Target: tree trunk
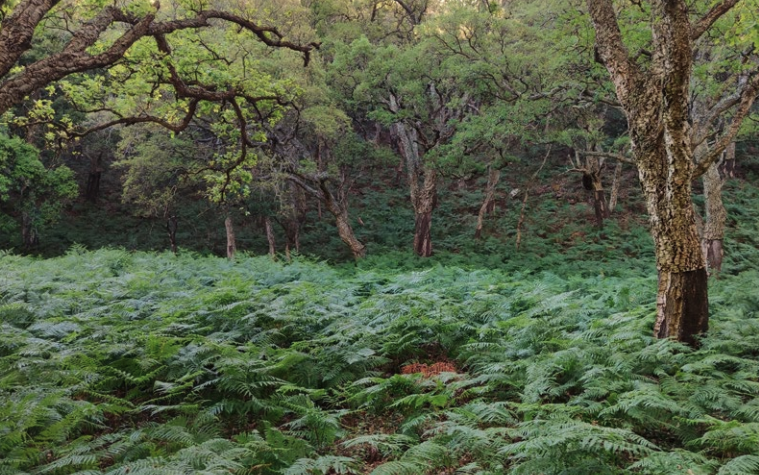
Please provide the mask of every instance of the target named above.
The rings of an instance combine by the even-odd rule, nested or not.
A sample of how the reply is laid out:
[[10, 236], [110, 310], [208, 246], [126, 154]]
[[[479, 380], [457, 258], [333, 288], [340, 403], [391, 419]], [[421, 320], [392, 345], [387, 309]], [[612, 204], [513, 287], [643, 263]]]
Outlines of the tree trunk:
[[616, 207], [618, 199], [621, 182], [623, 167], [623, 163], [620, 161], [618, 161], [615, 167], [614, 176], [609, 202], [608, 210], [607, 210], [609, 217]]
[[[693, 69], [694, 43], [723, 15], [735, 5], [736, 1], [719, 2], [701, 19], [692, 24], [688, 4], [684, 0], [652, 1], [650, 20], [652, 34], [650, 63], [643, 65], [627, 51], [612, 0], [588, 0], [587, 5], [596, 35], [596, 58], [606, 67], [614, 84], [617, 98], [627, 117], [631, 144], [650, 218], [659, 274], [657, 313], [654, 335], [659, 338], [672, 338], [696, 346], [696, 336], [708, 330], [708, 303], [706, 266], [696, 228], [696, 216], [691, 197], [693, 179], [703, 173], [733, 140], [759, 92], [759, 76], [753, 76], [740, 88], [730, 124], [710, 148], [709, 154], [696, 165], [692, 147], [707, 138], [701, 133], [691, 134], [711, 128], [712, 118], [703, 123], [694, 123], [690, 81]], [[728, 109], [714, 111], [719, 115]]]
[[602, 183], [600, 177], [600, 173], [595, 173], [590, 175], [592, 182], [592, 196], [597, 226], [599, 230], [603, 230], [604, 220], [608, 215], [608, 210], [605, 198], [605, 195]]
[[366, 246], [356, 238], [349, 220], [347, 210], [335, 213], [336, 225], [341, 240], [347, 245], [348, 245], [355, 259], [358, 260], [366, 256]]
[[305, 220], [307, 209], [306, 198], [303, 190], [291, 181], [289, 184], [291, 200], [291, 207], [287, 212], [282, 222], [282, 226], [286, 236], [286, 247], [298, 253], [300, 252], [300, 242], [299, 238], [301, 226]]
[[320, 186], [322, 194], [322, 198], [328, 211], [335, 217], [335, 221], [338, 232], [341, 239], [350, 249], [353, 255], [354, 259], [358, 261], [366, 256], [366, 246], [356, 238], [350, 222], [347, 204], [344, 200], [337, 199], [327, 187], [326, 181], [321, 181]]
[[[405, 163], [409, 185], [411, 200], [415, 215], [415, 228], [413, 246], [415, 254], [424, 257], [432, 256], [431, 225], [432, 212], [436, 206], [436, 174], [435, 170], [424, 165], [419, 150], [419, 135], [416, 129], [401, 122], [392, 125], [391, 135], [396, 139], [399, 151]], [[397, 111], [397, 104], [394, 96], [391, 96], [391, 110]]]
[[30, 249], [37, 246], [39, 243], [39, 235], [35, 226], [33, 217], [28, 211], [22, 211], [22, 236], [23, 244], [25, 249]]
[[[704, 189], [706, 216], [702, 239], [702, 249], [706, 262], [709, 274], [717, 277], [721, 270], [724, 255], [723, 243], [727, 213], [722, 200], [722, 188], [726, 180], [719, 172], [723, 165], [723, 159], [709, 166], [702, 178]], [[735, 143], [733, 142], [726, 148], [724, 156], [724, 164], [734, 163], [735, 153]], [[733, 166], [727, 165], [727, 170], [732, 170]]]
[[492, 213], [494, 209], [495, 197], [496, 188], [500, 178], [500, 170], [495, 168], [491, 167], [488, 176], [488, 180], [485, 197], [479, 211], [478, 216], [475, 234], [475, 239], [480, 239], [484, 223], [484, 219], [487, 213]]
[[97, 199], [99, 193], [102, 171], [99, 170], [89, 171], [85, 194], [85, 199], [90, 202], [95, 203]]
[[236, 250], [236, 241], [232, 218], [231, 215], [227, 215], [225, 219], [225, 226], [227, 241], [227, 255], [228, 259], [232, 260], [235, 258]]
[[414, 178], [411, 192], [412, 202], [415, 214], [415, 229], [413, 247], [416, 254], [422, 257], [429, 257], [433, 254], [431, 235], [431, 223], [432, 213], [436, 205], [436, 170], [424, 167], [423, 172], [424, 176], [422, 186], [417, 186], [418, 178]]
[[176, 236], [178, 225], [178, 216], [170, 216], [167, 220], [166, 224], [166, 228], [167, 232], [170, 242], [170, 246], [172, 253], [176, 255], [178, 252]]
[[707, 273], [696, 227], [696, 216], [691, 196], [692, 189], [690, 177], [694, 168], [691, 160], [680, 162], [684, 165], [676, 170], [668, 159], [669, 154], [690, 154], [690, 150], [684, 143], [679, 149], [671, 143], [667, 150], [659, 149], [654, 157], [642, 157], [639, 161], [639, 173], [650, 218], [658, 269], [657, 319], [654, 328], [654, 336], [658, 338], [672, 338], [695, 347], [697, 336], [708, 331], [708, 312]]
[[268, 243], [269, 249], [269, 254], [273, 260], [276, 258], [276, 244], [275, 237], [271, 223], [270, 217], [266, 216], [264, 220], [265, 231]]
[[95, 203], [99, 194], [101, 177], [103, 169], [101, 168], [102, 156], [102, 151], [97, 158], [90, 158], [90, 169], [86, 186], [85, 197], [89, 202]]

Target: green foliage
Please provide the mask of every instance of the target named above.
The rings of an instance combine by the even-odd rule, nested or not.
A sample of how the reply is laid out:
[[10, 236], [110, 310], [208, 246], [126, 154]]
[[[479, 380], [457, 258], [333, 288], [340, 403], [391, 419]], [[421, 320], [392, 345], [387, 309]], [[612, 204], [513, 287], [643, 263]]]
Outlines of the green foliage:
[[[299, 259], [285, 266], [263, 258], [242, 258], [235, 262], [192, 255], [134, 254], [119, 250], [86, 251], [75, 247], [64, 257], [42, 261], [6, 254], [0, 257], [0, 320], [0, 469], [5, 473], [223, 473], [248, 471], [269, 474], [365, 473], [368, 466], [375, 474], [438, 473], [455, 469], [463, 473], [698, 473], [755, 473], [757, 465], [759, 366], [755, 359], [759, 304], [751, 292], [758, 276], [754, 271], [726, 277], [714, 284], [712, 332], [698, 351], [649, 337], [654, 280], [633, 275], [582, 277], [436, 266], [424, 271], [395, 272], [380, 269], [336, 269]], [[451, 361], [457, 370], [438, 374], [402, 374], [406, 364]]]
[[[26, 233], [36, 235], [39, 229], [54, 222], [59, 216], [65, 203], [78, 195], [78, 188], [71, 170], [65, 166], [47, 166], [41, 161], [38, 150], [17, 137], [9, 137], [0, 131], [0, 205], [8, 204], [9, 211], [20, 223]], [[0, 211], [0, 216], [5, 215], [3, 207]]]

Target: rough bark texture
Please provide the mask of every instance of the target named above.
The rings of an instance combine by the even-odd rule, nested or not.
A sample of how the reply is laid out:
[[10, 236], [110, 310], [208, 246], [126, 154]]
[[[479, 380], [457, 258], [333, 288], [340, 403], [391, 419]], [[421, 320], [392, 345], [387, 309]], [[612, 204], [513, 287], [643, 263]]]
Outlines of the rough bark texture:
[[618, 161], [615, 168], [614, 177], [612, 187], [610, 194], [608, 210], [609, 216], [613, 212], [616, 207], [618, 201], [619, 191], [621, 183], [623, 162]]
[[350, 222], [347, 211], [343, 212], [333, 213], [335, 216], [338, 233], [343, 242], [348, 245], [355, 259], [358, 260], [366, 256], [366, 246], [356, 238], [351, 225]]
[[264, 220], [265, 231], [269, 248], [269, 254], [274, 260], [276, 257], [276, 241], [272, 226], [270, 217], [266, 216]]
[[657, 317], [655, 327], [655, 337], [672, 337], [692, 345], [696, 335], [706, 332], [708, 328], [708, 316], [707, 275], [696, 226], [696, 218], [691, 196], [691, 184], [692, 160], [681, 164], [681, 168], [675, 168], [668, 164], [667, 153], [662, 146], [658, 159], [648, 159], [639, 163], [639, 172], [650, 218], [660, 279], [657, 302]]
[[500, 178], [501, 171], [497, 168], [491, 167], [488, 174], [488, 181], [486, 189], [485, 197], [479, 211], [474, 238], [478, 240], [481, 236], [484, 225], [484, 219], [487, 213], [493, 213], [494, 208], [496, 188]]
[[721, 271], [724, 254], [723, 243], [727, 213], [722, 200], [722, 189], [728, 176], [722, 176], [720, 170], [724, 163], [734, 163], [735, 155], [735, 142], [725, 149], [724, 160], [713, 163], [702, 177], [704, 191], [706, 214], [702, 238], [702, 250], [706, 260], [708, 270], [710, 275], [718, 275]]
[[392, 134], [397, 141], [400, 153], [404, 160], [406, 167], [411, 201], [415, 216], [415, 229], [413, 243], [414, 252], [419, 256], [428, 257], [432, 255], [431, 223], [433, 211], [437, 204], [436, 171], [429, 167], [423, 165], [420, 154], [418, 134], [415, 129], [402, 123], [395, 123], [392, 128]]
[[431, 234], [431, 229], [432, 213], [436, 205], [436, 174], [435, 170], [429, 169], [425, 169], [423, 173], [423, 181], [421, 186], [416, 185], [411, 187], [411, 194], [415, 215], [415, 229], [413, 247], [417, 255], [424, 257], [430, 257], [433, 252]]
[[[693, 154], [689, 104], [689, 93], [693, 56], [693, 42], [724, 13], [713, 9], [691, 29], [686, 2], [682, 0], [656, 0], [651, 3], [653, 37], [650, 63], [645, 71], [629, 54], [624, 44], [611, 0], [587, 0], [596, 35], [597, 50], [601, 60], [609, 72], [619, 100], [627, 116], [633, 155], [637, 166], [650, 218], [660, 279], [658, 291], [655, 337], [672, 338], [695, 345], [697, 335], [708, 330], [707, 272], [696, 228], [696, 217], [691, 198], [691, 181], [697, 174]], [[715, 146], [724, 148], [722, 137]], [[738, 130], [731, 126], [728, 131]], [[700, 167], [709, 163], [698, 163]]]
[[606, 203], [605, 196], [603, 189], [599, 189], [594, 190], [593, 195], [594, 208], [597, 226], [601, 231], [604, 226], [604, 220], [608, 215], [608, 211]]
[[663, 319], [657, 319], [654, 330], [654, 336], [658, 338], [672, 338], [693, 346], [697, 344], [696, 336], [708, 331], [708, 305], [703, 305], [707, 298], [707, 277], [705, 268], [686, 272], [674, 272], [660, 271], [658, 287], [657, 314], [667, 316]]
[[227, 241], [226, 251], [228, 259], [232, 260], [235, 258], [236, 250], [236, 241], [233, 223], [232, 217], [228, 214], [225, 219], [225, 226]]
[[335, 217], [335, 221], [338, 232], [341, 239], [350, 249], [355, 259], [358, 260], [366, 256], [366, 246], [356, 238], [350, 222], [347, 204], [344, 199], [337, 199], [326, 186], [326, 182], [322, 181], [320, 185], [325, 206], [330, 213]]

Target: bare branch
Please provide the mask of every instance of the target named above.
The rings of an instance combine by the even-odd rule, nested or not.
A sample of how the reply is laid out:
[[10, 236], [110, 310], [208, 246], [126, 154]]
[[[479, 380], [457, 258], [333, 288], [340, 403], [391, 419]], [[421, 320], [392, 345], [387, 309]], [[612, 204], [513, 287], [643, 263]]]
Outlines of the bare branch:
[[628, 50], [624, 44], [619, 26], [611, 0], [587, 0], [590, 15], [592, 19], [596, 33], [596, 42], [598, 56], [609, 72], [616, 89], [618, 99], [623, 104], [629, 104], [642, 82], [641, 74], [638, 66], [630, 57]]
[[196, 98], [190, 101], [186, 115], [179, 123], [174, 124], [162, 118], [148, 115], [143, 115], [131, 117], [123, 117], [101, 124], [92, 127], [80, 132], [71, 132], [67, 134], [72, 137], [82, 137], [112, 127], [119, 125], [123, 125], [127, 126], [142, 123], [155, 123], [173, 132], [178, 133], [186, 129], [189, 125], [196, 112], [197, 106], [200, 100]]
[[759, 74], [755, 74], [748, 83], [742, 93], [740, 102], [733, 117], [730, 125], [727, 129], [712, 147], [708, 154], [698, 163], [693, 173], [692, 178], [696, 178], [704, 174], [709, 168], [721, 155], [724, 150], [734, 139], [738, 132], [744, 119], [750, 112], [752, 106], [759, 92]]
[[[109, 66], [117, 62], [132, 45], [141, 38], [152, 35], [158, 38], [174, 31], [209, 27], [209, 19], [221, 19], [238, 25], [244, 30], [252, 32], [260, 41], [269, 46], [286, 48], [304, 54], [304, 62], [308, 64], [311, 51], [318, 48], [319, 44], [298, 45], [284, 40], [282, 35], [274, 28], [259, 26], [241, 17], [222, 11], [211, 10], [199, 12], [192, 18], [162, 22], [156, 22], [153, 13], [138, 18], [112, 6], [103, 8], [97, 16], [79, 28], [62, 51], [31, 64], [18, 74], [6, 77], [23, 52], [30, 48], [36, 25], [58, 0], [26, 0], [16, 7], [13, 15], [4, 21], [0, 30], [0, 77], [6, 78], [0, 84], [0, 114], [20, 103], [31, 93], [71, 74]], [[113, 23], [125, 23], [131, 25], [105, 52], [95, 55], [90, 55], [87, 51]]]
[[583, 151], [579, 154], [590, 156], [594, 156], [606, 158], [610, 158], [618, 161], [631, 164], [636, 164], [635, 160], [631, 158], [621, 154], [609, 152], [587, 151]]
[[24, 0], [13, 9], [13, 13], [2, 21], [2, 26], [0, 30], [0, 77], [4, 76], [10, 71], [22, 54], [31, 48], [33, 35], [36, 27], [45, 15], [57, 4], [60, 0]]
[[737, 4], [742, 0], [724, 0], [715, 5], [699, 20], [691, 27], [691, 38], [694, 42], [700, 38], [714, 23]]

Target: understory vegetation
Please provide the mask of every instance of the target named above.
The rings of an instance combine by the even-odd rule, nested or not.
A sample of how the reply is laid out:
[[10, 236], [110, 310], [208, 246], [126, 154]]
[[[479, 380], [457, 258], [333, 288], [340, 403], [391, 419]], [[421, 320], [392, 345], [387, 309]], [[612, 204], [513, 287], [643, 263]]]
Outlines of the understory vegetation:
[[[712, 327], [697, 351], [674, 341], [653, 339], [650, 329], [655, 313], [655, 279], [646, 259], [630, 260], [622, 273], [591, 262], [546, 272], [539, 265], [519, 271], [465, 267], [427, 261], [399, 272], [392, 261], [337, 267], [299, 257], [288, 263], [244, 255], [233, 261], [185, 252], [175, 255], [73, 248], [64, 256], [45, 260], [6, 254], [0, 258], [0, 471], [5, 474], [376, 474], [738, 474], [759, 473], [759, 320], [758, 273], [733, 260], [711, 288]], [[746, 245], [741, 259], [756, 257]]]

